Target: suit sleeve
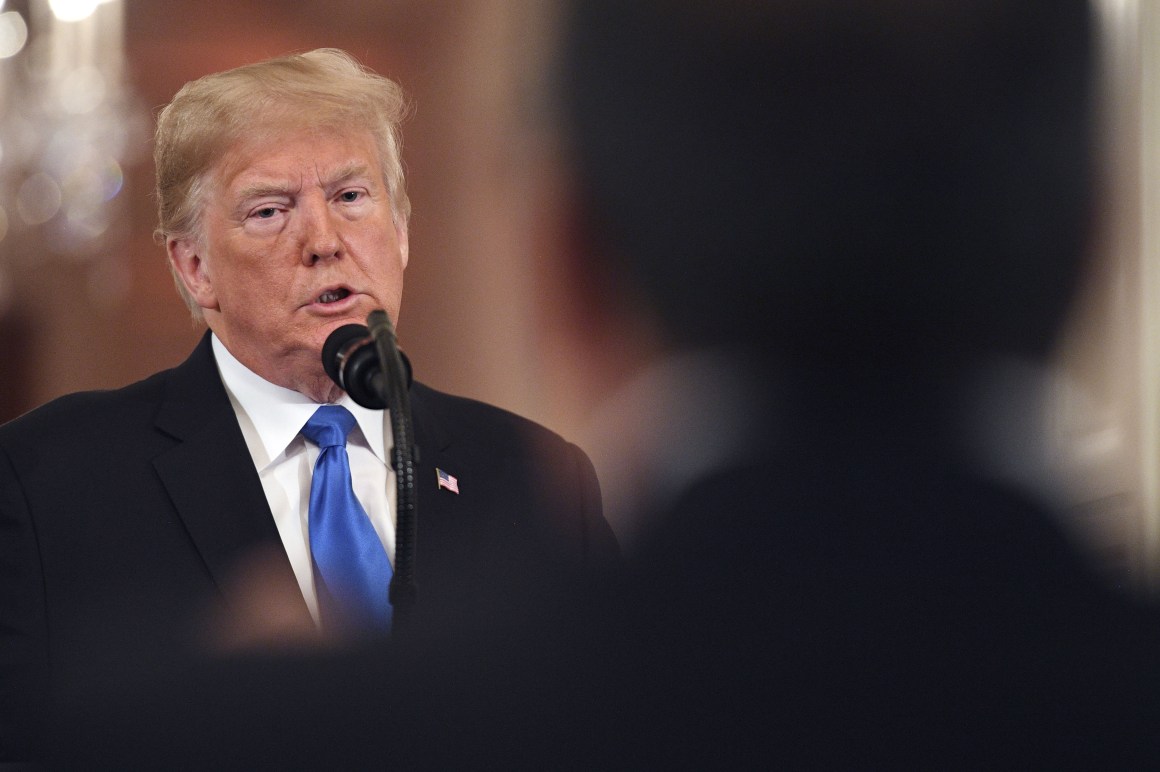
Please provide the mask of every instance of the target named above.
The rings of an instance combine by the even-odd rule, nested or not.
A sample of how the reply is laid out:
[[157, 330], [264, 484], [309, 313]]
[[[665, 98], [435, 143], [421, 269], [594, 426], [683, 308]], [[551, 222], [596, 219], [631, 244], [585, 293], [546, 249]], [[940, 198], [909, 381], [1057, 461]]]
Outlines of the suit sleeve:
[[25, 761], [29, 750], [29, 734], [39, 706], [36, 702], [47, 693], [47, 629], [44, 585], [36, 536], [28, 504], [18, 477], [8, 455], [0, 447], [0, 761]]

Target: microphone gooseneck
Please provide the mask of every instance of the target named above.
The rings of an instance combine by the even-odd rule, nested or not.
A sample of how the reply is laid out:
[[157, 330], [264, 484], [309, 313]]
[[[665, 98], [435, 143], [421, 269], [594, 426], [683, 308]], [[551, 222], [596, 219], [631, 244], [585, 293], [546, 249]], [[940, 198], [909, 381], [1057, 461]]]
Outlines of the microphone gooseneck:
[[386, 381], [386, 396], [393, 435], [392, 462], [396, 475], [397, 492], [396, 501], [396, 544], [394, 574], [390, 584], [390, 599], [395, 613], [404, 624], [415, 604], [417, 593], [414, 575], [414, 562], [417, 514], [417, 482], [415, 470], [419, 449], [415, 446], [409, 397], [409, 371], [398, 347], [394, 327], [385, 311], [375, 310], [368, 315], [367, 322]]

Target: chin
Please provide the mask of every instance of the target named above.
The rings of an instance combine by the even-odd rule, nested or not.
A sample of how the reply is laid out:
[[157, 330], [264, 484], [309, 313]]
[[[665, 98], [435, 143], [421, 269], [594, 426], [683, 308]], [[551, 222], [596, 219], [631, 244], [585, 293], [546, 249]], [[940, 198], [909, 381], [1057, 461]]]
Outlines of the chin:
[[346, 316], [332, 319], [328, 321], [320, 327], [320, 331], [318, 345], [321, 346], [329, 335], [335, 330], [346, 325], [353, 324], [365, 324], [365, 317], [360, 317], [357, 313]]

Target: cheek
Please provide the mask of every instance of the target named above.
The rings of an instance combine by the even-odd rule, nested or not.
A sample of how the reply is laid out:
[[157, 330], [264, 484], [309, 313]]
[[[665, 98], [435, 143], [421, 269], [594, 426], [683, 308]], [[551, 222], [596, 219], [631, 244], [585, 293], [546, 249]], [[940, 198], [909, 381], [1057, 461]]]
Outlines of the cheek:
[[404, 267], [397, 252], [384, 257], [379, 274], [385, 290], [391, 297], [396, 298], [401, 294], [404, 274]]
[[397, 240], [394, 230], [378, 227], [356, 233], [347, 243], [363, 268], [363, 270], [377, 280], [390, 279], [396, 280], [402, 276], [406, 260], [406, 254]]
[[287, 276], [279, 276], [268, 261], [239, 260], [231, 263], [227, 270], [220, 271], [215, 283], [218, 296], [238, 314], [248, 316], [262, 315], [265, 310], [278, 306], [278, 302], [287, 292]]

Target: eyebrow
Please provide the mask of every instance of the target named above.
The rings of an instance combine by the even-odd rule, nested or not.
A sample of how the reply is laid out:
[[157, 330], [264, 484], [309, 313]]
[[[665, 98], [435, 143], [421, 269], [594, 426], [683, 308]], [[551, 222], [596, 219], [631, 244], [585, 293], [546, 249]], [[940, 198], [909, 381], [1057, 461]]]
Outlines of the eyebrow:
[[332, 187], [343, 183], [355, 178], [365, 176], [370, 176], [370, 168], [366, 163], [359, 161], [351, 161], [338, 168], [333, 174], [323, 181], [323, 187]]
[[[258, 182], [245, 187], [238, 192], [236, 198], [240, 202], [247, 202], [253, 199], [268, 196], [283, 196], [290, 195], [297, 186], [291, 183], [269, 182]], [[337, 168], [334, 173], [321, 181], [324, 188], [331, 188], [342, 184], [352, 179], [362, 176], [369, 176], [369, 166], [363, 162], [353, 161]]]
[[255, 183], [247, 186], [236, 193], [236, 200], [240, 202], [245, 202], [255, 198], [270, 196], [290, 195], [294, 186], [288, 183]]

